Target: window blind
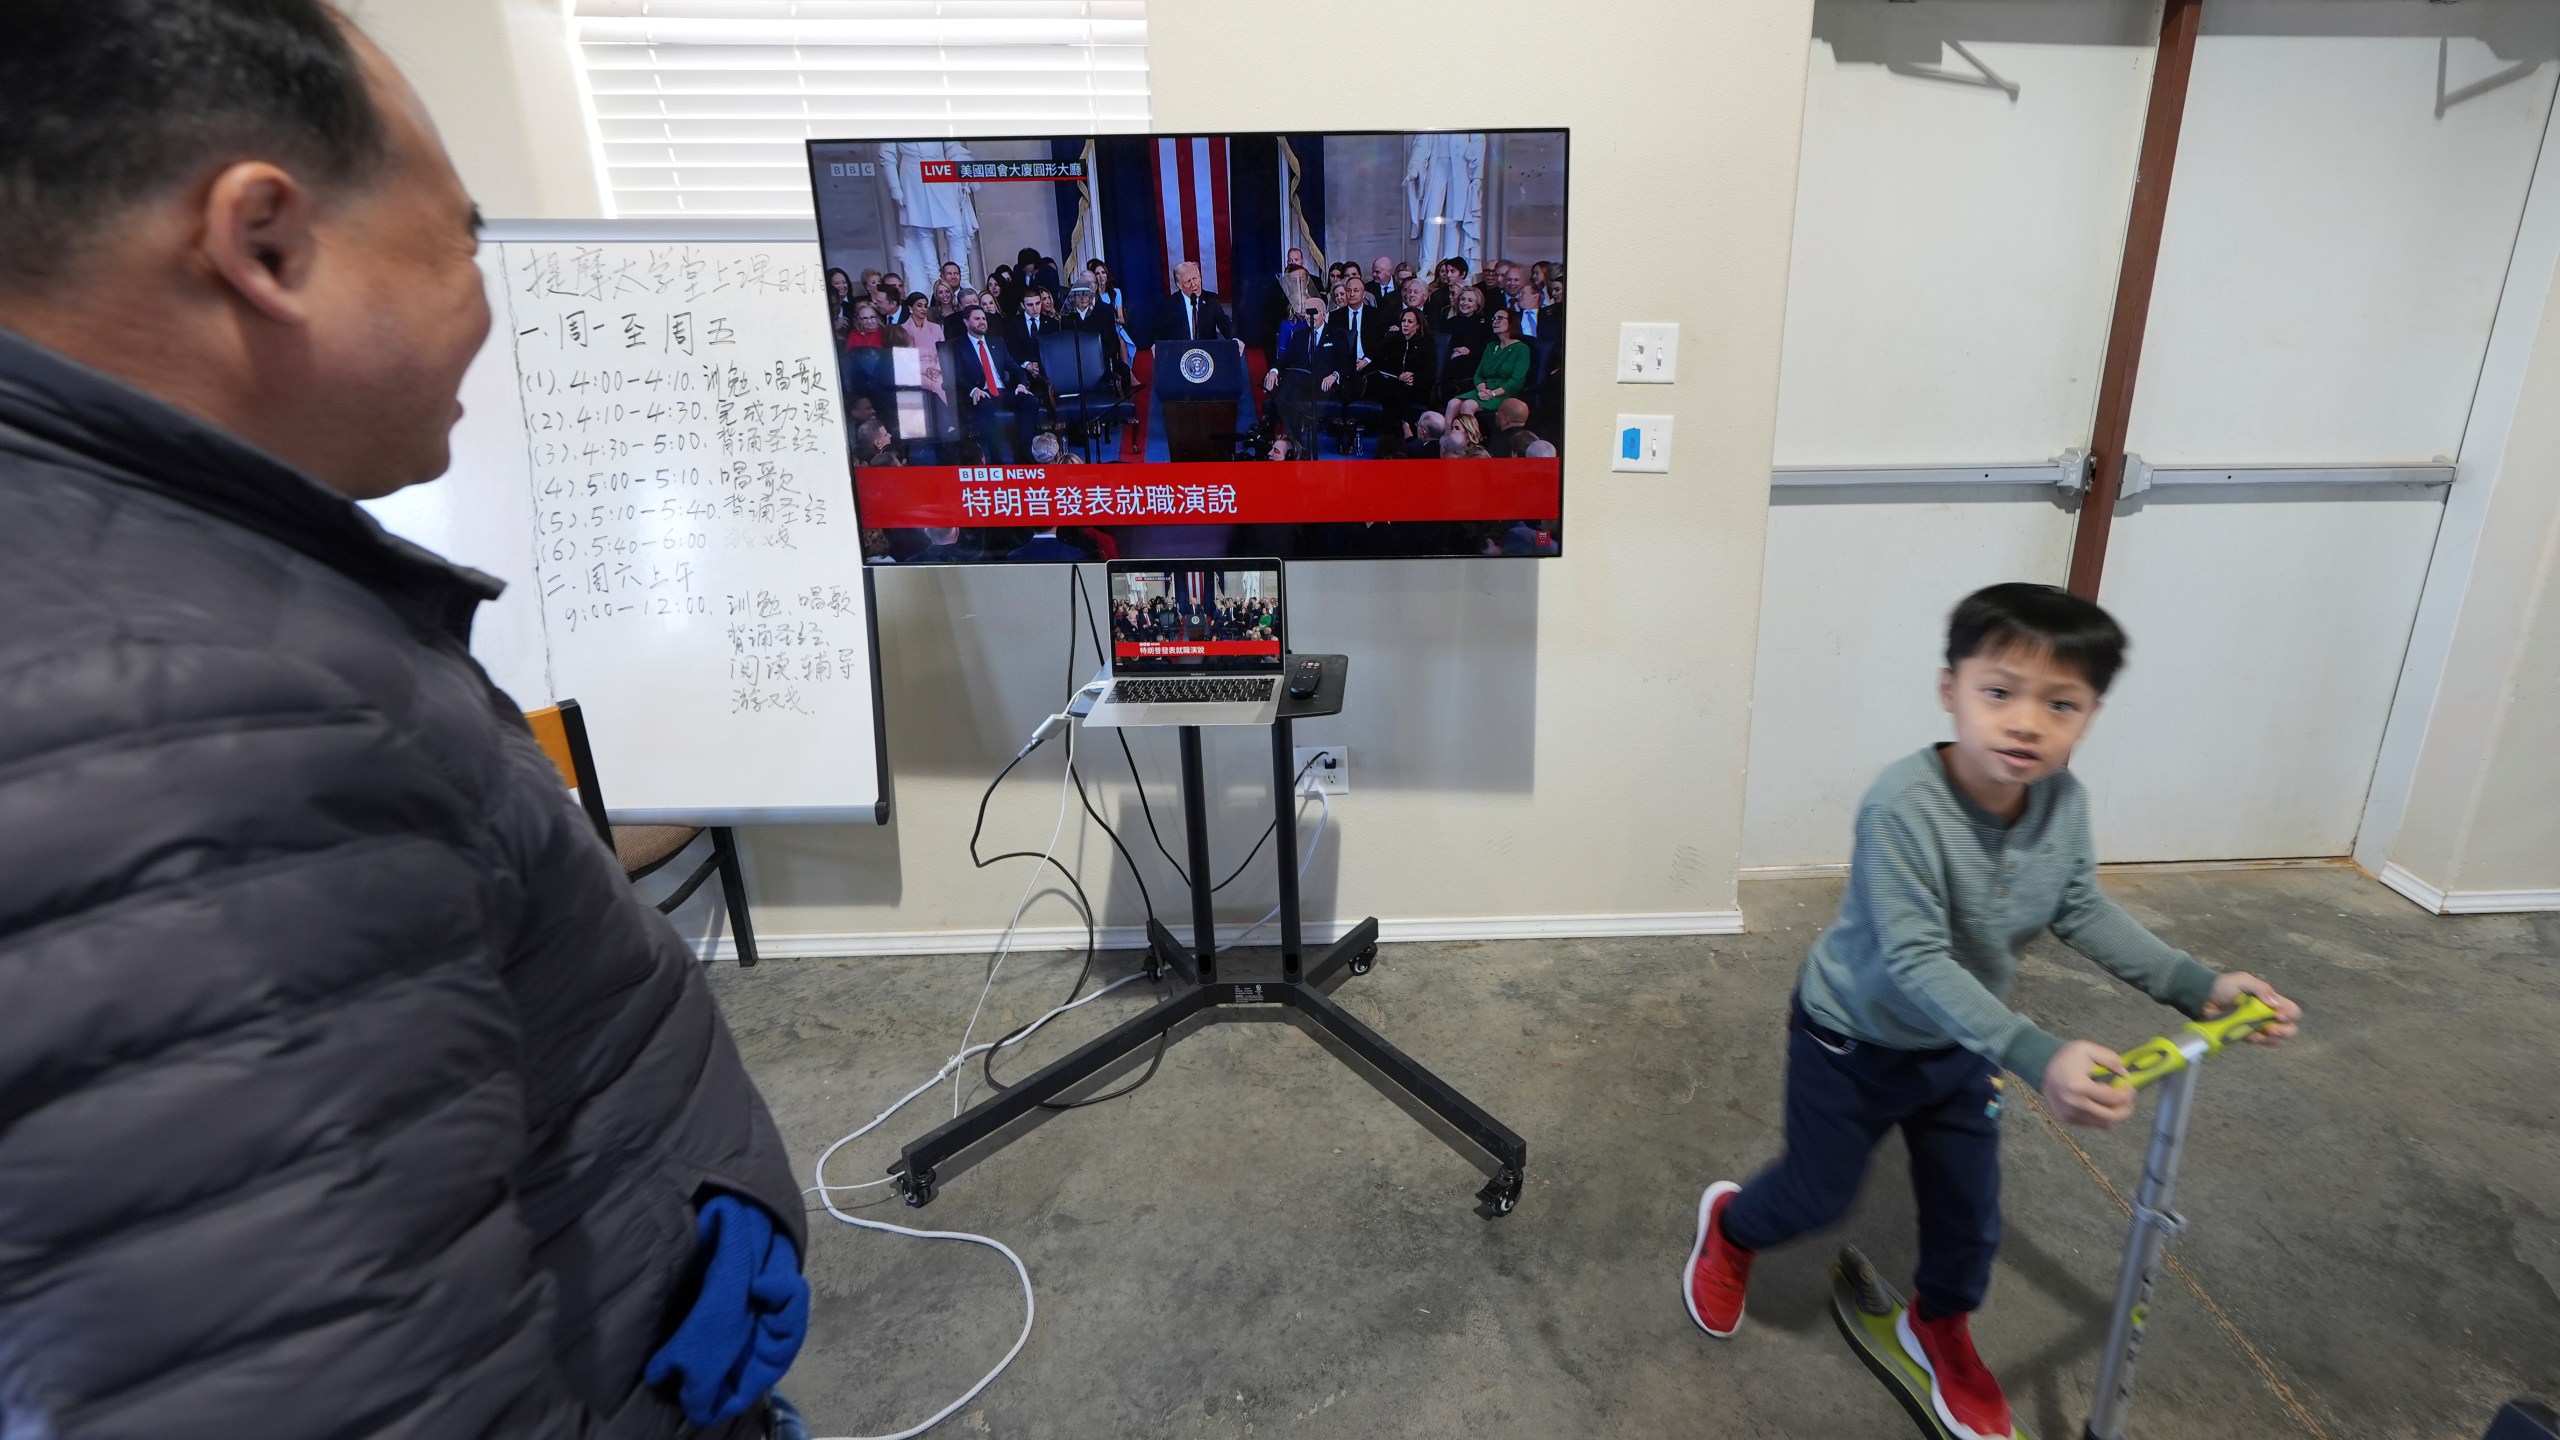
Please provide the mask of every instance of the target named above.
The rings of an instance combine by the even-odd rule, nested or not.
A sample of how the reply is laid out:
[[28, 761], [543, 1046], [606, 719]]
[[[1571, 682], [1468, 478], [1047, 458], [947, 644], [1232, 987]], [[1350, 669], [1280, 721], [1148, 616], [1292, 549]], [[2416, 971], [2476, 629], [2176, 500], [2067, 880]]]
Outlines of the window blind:
[[1145, 0], [572, 0], [571, 13], [604, 182], [617, 215], [809, 215], [811, 204], [804, 141], [811, 138], [916, 138], [947, 135], [1038, 136], [1144, 130], [1149, 121]]

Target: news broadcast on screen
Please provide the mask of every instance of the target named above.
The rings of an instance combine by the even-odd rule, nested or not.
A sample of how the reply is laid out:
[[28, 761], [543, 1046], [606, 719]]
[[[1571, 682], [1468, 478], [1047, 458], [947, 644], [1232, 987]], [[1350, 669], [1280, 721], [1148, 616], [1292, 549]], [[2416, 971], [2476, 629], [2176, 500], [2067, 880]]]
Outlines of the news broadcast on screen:
[[1567, 136], [1561, 129], [808, 142], [865, 562], [876, 565], [1050, 563], [1146, 558], [1552, 556], [1561, 552]]

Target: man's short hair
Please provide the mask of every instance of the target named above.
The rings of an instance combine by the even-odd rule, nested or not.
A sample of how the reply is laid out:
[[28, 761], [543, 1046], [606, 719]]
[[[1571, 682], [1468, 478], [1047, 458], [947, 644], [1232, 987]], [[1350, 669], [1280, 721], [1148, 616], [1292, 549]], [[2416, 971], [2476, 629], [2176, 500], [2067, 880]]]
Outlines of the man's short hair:
[[9, 7], [6, 44], [0, 44], [0, 283], [28, 283], [52, 277], [126, 208], [218, 166], [250, 158], [270, 158], [312, 181], [335, 182], [358, 178], [387, 152], [387, 125], [374, 104], [344, 23], [319, 0], [23, 0]]
[[2049, 653], [2058, 664], [2077, 670], [2092, 688], [2103, 696], [2122, 664], [2129, 641], [2116, 621], [2095, 603], [2071, 595], [2059, 587], [2029, 582], [2008, 582], [1980, 589], [1961, 601], [1950, 618], [1945, 659], [1950, 669], [1974, 655], [2018, 648]]
[[1417, 418], [1415, 424], [1417, 438], [1432, 438], [1447, 432], [1447, 417], [1439, 411], [1425, 410]]
[[1030, 447], [1032, 458], [1041, 463], [1055, 463], [1060, 453], [1058, 437], [1052, 433], [1043, 430], [1032, 437]]
[[974, 303], [961, 308], [959, 312], [960, 318], [965, 322], [970, 315], [984, 315], [986, 312], [984, 307]]

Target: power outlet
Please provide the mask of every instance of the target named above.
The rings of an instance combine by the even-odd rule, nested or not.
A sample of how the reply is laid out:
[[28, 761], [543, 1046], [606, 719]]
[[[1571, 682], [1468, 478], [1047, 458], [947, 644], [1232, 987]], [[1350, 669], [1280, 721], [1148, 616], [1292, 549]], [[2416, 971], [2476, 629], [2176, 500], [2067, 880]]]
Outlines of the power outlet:
[[1303, 774], [1296, 786], [1300, 793], [1319, 791], [1330, 796], [1340, 796], [1348, 793], [1348, 749], [1344, 745], [1298, 747], [1293, 751], [1293, 774]]

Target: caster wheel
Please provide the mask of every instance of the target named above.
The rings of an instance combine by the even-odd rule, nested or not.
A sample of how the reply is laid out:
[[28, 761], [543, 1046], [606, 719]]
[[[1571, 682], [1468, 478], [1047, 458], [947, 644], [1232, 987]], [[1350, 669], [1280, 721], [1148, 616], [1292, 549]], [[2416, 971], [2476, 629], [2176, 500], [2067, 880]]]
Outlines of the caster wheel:
[[926, 1169], [921, 1171], [899, 1174], [899, 1183], [905, 1203], [909, 1208], [920, 1208], [929, 1203], [937, 1193], [936, 1177], [932, 1170]]
[[1351, 960], [1347, 968], [1354, 975], [1364, 975], [1371, 972], [1376, 962], [1377, 950], [1375, 945], [1366, 946]]
[[1473, 1208], [1478, 1215], [1489, 1220], [1499, 1218], [1510, 1213], [1516, 1208], [1523, 1186], [1524, 1178], [1521, 1172], [1504, 1169], [1477, 1193], [1478, 1204]]

